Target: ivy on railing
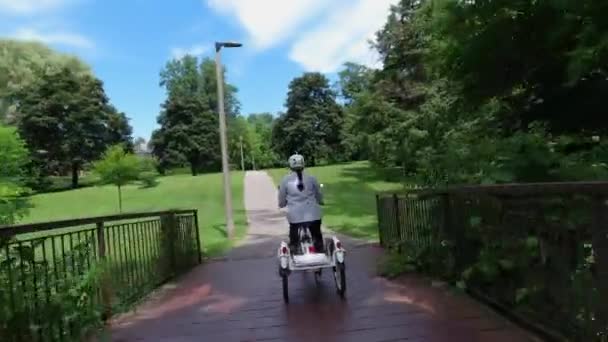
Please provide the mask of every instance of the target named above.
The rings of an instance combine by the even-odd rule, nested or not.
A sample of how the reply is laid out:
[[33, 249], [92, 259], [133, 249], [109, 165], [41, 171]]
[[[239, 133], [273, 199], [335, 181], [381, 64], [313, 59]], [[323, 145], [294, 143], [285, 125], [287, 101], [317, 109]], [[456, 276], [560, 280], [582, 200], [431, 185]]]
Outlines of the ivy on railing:
[[606, 288], [608, 277], [608, 259], [607, 215], [608, 183], [568, 183], [466, 187], [437, 191], [415, 191], [402, 195], [378, 195], [378, 219], [382, 244], [392, 250], [381, 270], [384, 275], [391, 276], [410, 271], [422, 272], [445, 280], [497, 307], [545, 334], [553, 337], [564, 336], [577, 341], [598, 340], [607, 328], [608, 292]]
[[189, 210], [152, 213], [131, 214], [0, 228], [0, 341], [79, 341], [98, 327], [114, 313], [124, 310], [168, 279], [187, 271], [201, 262], [197, 211]]

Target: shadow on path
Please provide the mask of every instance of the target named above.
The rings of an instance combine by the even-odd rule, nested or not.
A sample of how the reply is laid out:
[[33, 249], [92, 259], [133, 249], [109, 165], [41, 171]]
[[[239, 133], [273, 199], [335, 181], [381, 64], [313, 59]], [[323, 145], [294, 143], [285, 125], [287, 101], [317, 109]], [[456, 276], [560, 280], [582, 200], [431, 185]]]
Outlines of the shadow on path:
[[[175, 282], [166, 286], [133, 312], [116, 319], [109, 333], [112, 341], [254, 341], [265, 340], [288, 341], [386, 341], [390, 340], [441, 341], [528, 341], [523, 333], [492, 313], [465, 297], [452, 295], [440, 289], [433, 288], [425, 281], [416, 277], [406, 277], [397, 282], [391, 282], [374, 276], [375, 262], [383, 251], [371, 245], [357, 245], [350, 241], [344, 241], [348, 249], [347, 270], [348, 291], [346, 300], [341, 300], [336, 293], [331, 274], [325, 272], [320, 286], [316, 284], [311, 273], [295, 273], [290, 276], [290, 304], [286, 305], [282, 302], [281, 287], [274, 257], [209, 262]], [[254, 248], [264, 246], [264, 242], [250, 245]]]

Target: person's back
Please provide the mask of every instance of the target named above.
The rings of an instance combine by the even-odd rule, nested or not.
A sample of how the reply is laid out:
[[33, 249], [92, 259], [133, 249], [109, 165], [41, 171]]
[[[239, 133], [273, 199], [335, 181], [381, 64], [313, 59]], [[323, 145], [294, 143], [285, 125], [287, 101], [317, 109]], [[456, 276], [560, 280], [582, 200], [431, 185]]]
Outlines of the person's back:
[[287, 207], [287, 219], [290, 225], [290, 244], [294, 247], [298, 239], [298, 228], [302, 225], [307, 225], [309, 229], [317, 250], [323, 250], [323, 243], [321, 231], [321, 219], [322, 215], [320, 205], [323, 204], [323, 200], [319, 185], [315, 177], [307, 175], [303, 173], [304, 165], [304, 160], [301, 155], [295, 154], [289, 158], [289, 162], [290, 168], [293, 172], [289, 175], [284, 177], [279, 187], [278, 198], [279, 207], [283, 208]]
[[[289, 223], [294, 224], [321, 220], [322, 215], [320, 205], [322, 201], [318, 183], [315, 177], [302, 173], [302, 180], [298, 180], [298, 175], [294, 172], [284, 177], [279, 188], [279, 207], [287, 207], [288, 211], [287, 216]], [[299, 189], [299, 184], [302, 189]]]

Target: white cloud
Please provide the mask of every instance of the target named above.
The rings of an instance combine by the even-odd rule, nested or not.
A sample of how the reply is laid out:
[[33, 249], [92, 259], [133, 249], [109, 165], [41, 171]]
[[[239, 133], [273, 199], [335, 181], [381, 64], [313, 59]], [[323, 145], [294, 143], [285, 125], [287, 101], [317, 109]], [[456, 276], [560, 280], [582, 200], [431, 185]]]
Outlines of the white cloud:
[[257, 49], [262, 49], [271, 47], [290, 37], [300, 25], [324, 9], [331, 5], [332, 1], [324, 0], [206, 0], [209, 6], [219, 12], [228, 15], [235, 16], [248, 33], [250, 37], [253, 47]]
[[0, 12], [3, 12], [12, 14], [23, 15], [35, 13], [53, 9], [60, 7], [65, 4], [68, 0], [0, 0]]
[[209, 47], [204, 45], [199, 44], [186, 48], [182, 48], [178, 47], [174, 48], [171, 49], [171, 56], [174, 58], [178, 58], [178, 59], [186, 55], [199, 56], [204, 54], [209, 51]]
[[358, 0], [354, 6], [335, 8], [322, 24], [310, 31], [304, 33], [297, 38], [290, 51], [289, 58], [298, 63], [308, 71], [335, 72], [345, 61], [351, 61], [374, 67], [378, 65], [376, 52], [370, 49], [368, 41], [374, 38], [375, 32], [380, 29], [386, 21], [391, 5], [397, 3], [397, 0]]
[[93, 48], [94, 44], [87, 38], [79, 34], [67, 32], [57, 32], [43, 33], [32, 28], [23, 28], [16, 31], [11, 37], [18, 40], [37, 41], [49, 44], [61, 45], [80, 48], [89, 49]]

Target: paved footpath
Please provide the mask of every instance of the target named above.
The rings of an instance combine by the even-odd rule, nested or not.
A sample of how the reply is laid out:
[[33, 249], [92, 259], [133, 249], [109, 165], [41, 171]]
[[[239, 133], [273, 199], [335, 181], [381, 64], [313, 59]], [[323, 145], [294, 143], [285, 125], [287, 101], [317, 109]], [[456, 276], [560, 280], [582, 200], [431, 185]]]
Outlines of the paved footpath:
[[374, 276], [376, 263], [382, 251], [376, 246], [344, 238], [344, 244], [347, 249], [347, 299], [339, 299], [330, 273], [324, 273], [322, 282], [317, 286], [311, 273], [297, 273], [290, 277], [290, 302], [287, 306], [282, 301], [281, 284], [274, 257], [278, 241], [286, 236], [287, 230], [284, 214], [277, 209], [276, 188], [269, 176], [263, 172], [248, 172], [245, 181], [245, 199], [249, 223], [248, 237], [224, 259], [206, 263], [155, 294], [133, 312], [116, 319], [110, 330], [111, 341], [216, 341], [220, 342], [243, 341], [433, 341], [470, 342], [533, 341], [525, 333], [472, 300], [461, 295], [452, 295], [442, 289], [431, 287], [428, 282], [416, 277], [407, 277], [393, 282]]

